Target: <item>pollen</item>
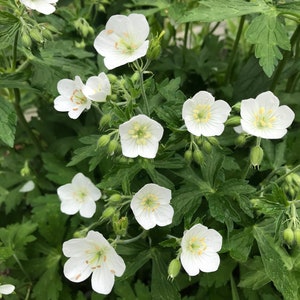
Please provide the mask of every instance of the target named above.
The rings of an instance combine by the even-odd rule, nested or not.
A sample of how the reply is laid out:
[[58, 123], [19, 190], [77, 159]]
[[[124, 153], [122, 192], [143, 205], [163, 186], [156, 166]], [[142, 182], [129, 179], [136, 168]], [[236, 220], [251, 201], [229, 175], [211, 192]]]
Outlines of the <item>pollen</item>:
[[200, 256], [207, 248], [207, 246], [205, 242], [205, 238], [201, 238], [193, 236], [189, 241], [188, 246], [189, 251], [192, 252], [192, 253]]
[[202, 104], [198, 104], [192, 111], [194, 120], [198, 123], [207, 123], [211, 118], [211, 105]]
[[132, 127], [128, 132], [132, 139], [134, 139], [137, 145], [146, 145], [148, 141], [151, 137], [152, 135], [150, 131], [149, 130], [147, 125], [143, 125], [138, 123], [134, 123]]
[[254, 115], [254, 126], [260, 129], [266, 129], [273, 128], [274, 123], [276, 120], [276, 118], [272, 109], [266, 110], [265, 107], [260, 107], [256, 113]]
[[142, 204], [144, 210], [147, 210], [153, 212], [160, 206], [159, 200], [157, 196], [157, 195], [150, 193], [146, 195], [142, 198], [142, 200], [141, 204]]
[[109, 30], [106, 30], [106, 33], [109, 35], [113, 33], [115, 31], [111, 29], [107, 29]]

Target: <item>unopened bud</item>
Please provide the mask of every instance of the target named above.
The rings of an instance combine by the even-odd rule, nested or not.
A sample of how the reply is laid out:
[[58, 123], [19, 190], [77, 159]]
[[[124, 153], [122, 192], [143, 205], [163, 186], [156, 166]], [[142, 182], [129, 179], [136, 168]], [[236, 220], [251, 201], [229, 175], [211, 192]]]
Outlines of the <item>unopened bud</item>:
[[110, 141], [110, 136], [108, 135], [102, 135], [98, 140], [99, 141], [97, 143], [98, 147], [103, 147], [107, 145]]
[[42, 30], [42, 35], [45, 39], [50, 40], [54, 39], [53, 38], [53, 36], [51, 32], [51, 31], [45, 28], [45, 29]]
[[254, 168], [255, 167], [259, 167], [263, 159], [263, 155], [264, 155], [263, 149], [260, 146], [256, 146], [252, 148], [250, 154], [250, 161]]
[[294, 241], [294, 237], [295, 238], [293, 230], [290, 228], [286, 228], [283, 232], [283, 237], [285, 241], [288, 245], [292, 245]]
[[118, 150], [119, 146], [119, 142], [116, 140], [111, 140], [108, 145], [108, 150], [107, 150], [109, 155], [112, 155]]
[[115, 83], [118, 79], [118, 77], [116, 75], [112, 74], [107, 74], [107, 76], [111, 84]]
[[122, 200], [122, 196], [121, 195], [116, 193], [116, 194], [111, 195], [109, 199], [109, 202], [120, 202]]
[[154, 37], [150, 42], [150, 44], [146, 55], [147, 59], [151, 60], [155, 60], [158, 59], [161, 53], [161, 50], [160, 41], [163, 36], [165, 32], [163, 31], [162, 31], [159, 36]]
[[209, 154], [210, 152], [211, 154], [212, 148], [211, 144], [207, 141], [206, 140], [204, 141], [202, 146], [204, 151]]
[[213, 137], [209, 137], [207, 138], [210, 144], [215, 146], [219, 146], [219, 142], [217, 138]]
[[175, 280], [174, 279], [179, 273], [181, 268], [181, 264], [179, 260], [180, 259], [174, 258], [176, 259], [173, 259], [170, 263], [168, 267], [168, 276], [171, 280]]
[[100, 127], [103, 127], [109, 124], [111, 120], [111, 114], [104, 114], [101, 118], [99, 124]]
[[30, 48], [32, 44], [32, 42], [31, 38], [27, 33], [23, 33], [21, 37], [22, 44], [27, 48]]
[[198, 149], [196, 149], [193, 153], [193, 158], [195, 162], [199, 165], [201, 165], [203, 163], [204, 159], [203, 153]]
[[189, 164], [192, 160], [193, 156], [193, 154], [192, 150], [186, 150], [184, 154], [184, 158]]
[[233, 116], [228, 119], [227, 120], [225, 123], [225, 125], [230, 126], [236, 126], [240, 125], [240, 123], [241, 117], [239, 116]]
[[128, 222], [128, 218], [124, 216], [119, 219], [113, 219], [112, 225], [113, 223], [113, 229], [116, 235], [125, 236], [127, 234]]
[[113, 207], [110, 206], [108, 207], [104, 210], [102, 214], [102, 218], [107, 219], [111, 217], [115, 213], [116, 209]]
[[32, 28], [29, 33], [32, 39], [35, 40], [35, 41], [40, 43], [43, 42], [43, 37], [39, 29], [35, 28]]
[[240, 147], [244, 145], [245, 144], [247, 139], [245, 134], [240, 134], [235, 140], [235, 144], [236, 146], [240, 146]]
[[297, 245], [300, 246], [300, 229], [297, 228], [294, 232], [294, 238]]

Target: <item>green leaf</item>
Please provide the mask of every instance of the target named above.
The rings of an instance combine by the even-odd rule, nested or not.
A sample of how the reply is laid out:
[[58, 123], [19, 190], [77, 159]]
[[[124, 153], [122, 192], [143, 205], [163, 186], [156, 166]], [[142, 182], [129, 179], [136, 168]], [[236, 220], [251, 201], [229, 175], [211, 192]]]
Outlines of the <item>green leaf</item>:
[[293, 16], [297, 15], [299, 19], [300, 17], [300, 1], [295, 0], [295, 1], [285, 3], [277, 5], [276, 7], [277, 11], [283, 14], [289, 14]]
[[15, 138], [16, 127], [17, 121], [17, 117], [14, 109], [11, 103], [10, 104], [7, 100], [1, 99], [0, 100], [0, 140], [1, 140], [6, 144], [11, 147], [13, 147]]
[[242, 288], [250, 288], [254, 290], [255, 290], [259, 289], [265, 285], [270, 282], [270, 278], [267, 275], [263, 264], [260, 256], [257, 256], [252, 259], [248, 260], [246, 264], [242, 266], [241, 273], [241, 278], [240, 283], [237, 285]]
[[202, 1], [198, 3], [197, 7], [193, 7], [188, 10], [184, 10], [186, 4], [179, 6], [171, 6], [170, 13], [177, 22], [181, 23], [198, 21], [203, 22], [207, 22], [220, 21], [231, 18], [237, 17], [248, 14], [259, 13], [270, 9], [264, 1], [249, 2], [242, 0], [229, 0], [225, 1], [221, 0], [208, 0], [206, 1]]
[[253, 229], [255, 239], [256, 239], [260, 251], [263, 264], [267, 275], [273, 282], [278, 291], [282, 293], [284, 299], [289, 300], [299, 299], [298, 291], [299, 287], [298, 281], [295, 275], [291, 270], [293, 266], [292, 258], [277, 244], [274, 243], [274, 239], [267, 235], [261, 227], [255, 226]]
[[279, 49], [280, 48], [284, 50], [290, 50], [291, 47], [287, 31], [284, 25], [281, 20], [277, 16], [275, 9], [272, 13], [262, 14], [254, 18], [254, 19], [249, 26], [245, 34], [246, 39], [251, 43], [255, 45], [255, 56], [259, 59], [259, 63], [268, 77], [272, 75], [276, 65], [278, 64], [278, 60], [281, 60], [283, 57]]
[[152, 261], [153, 265], [152, 266], [152, 274], [151, 291], [152, 299], [159, 300], [174, 300], [181, 299], [180, 295], [175, 286], [175, 285], [170, 282], [167, 278], [168, 274], [167, 269], [167, 265], [163, 255], [162, 251], [158, 251], [157, 249], [151, 249]]

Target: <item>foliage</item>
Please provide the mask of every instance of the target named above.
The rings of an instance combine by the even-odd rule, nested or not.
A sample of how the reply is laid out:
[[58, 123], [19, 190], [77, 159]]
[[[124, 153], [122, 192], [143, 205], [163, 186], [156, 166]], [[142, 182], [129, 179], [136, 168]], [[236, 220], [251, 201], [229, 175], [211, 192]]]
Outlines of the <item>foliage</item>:
[[[19, 1], [0, 1], [0, 269], [0, 284], [10, 283], [16, 286], [15, 294], [3, 297], [14, 299], [67, 299], [231, 299], [299, 299], [300, 275], [299, 199], [300, 191], [299, 157], [300, 75], [300, 1], [236, 0], [179, 1], [175, 0], [101, 0], [58, 0], [54, 14], [44, 15], [29, 10]], [[62, 245], [66, 240], [83, 236], [91, 228], [102, 233], [105, 238], [114, 243], [118, 254], [124, 258], [126, 269], [124, 275], [117, 279], [111, 295], [103, 296], [93, 292], [89, 280], [75, 284], [64, 278], [63, 265], [67, 261], [62, 252]], [[159, 54], [150, 62], [145, 58], [109, 71], [93, 46], [94, 37], [104, 28], [110, 16], [117, 14], [127, 15], [132, 12], [145, 14], [150, 25], [150, 42], [156, 41]], [[250, 165], [249, 152], [257, 140], [245, 133], [237, 134], [233, 129], [239, 122], [240, 102], [268, 90], [277, 95], [283, 105], [290, 105], [297, 117], [282, 140], [259, 140], [264, 156], [260, 166], [255, 168]], [[168, 278], [168, 264], [180, 254], [180, 239], [185, 231], [198, 222], [219, 232], [223, 235], [223, 245], [220, 252], [221, 264], [216, 272], [189, 277], [182, 268], [175, 280]], [[59, 80], [79, 76], [84, 80], [101, 72], [107, 73], [113, 91], [105, 103], [97, 103], [75, 120], [53, 109], [53, 100], [58, 96], [57, 85]], [[182, 117], [182, 104], [200, 90], [211, 92], [216, 99], [224, 99], [233, 107], [223, 134], [217, 137], [195, 137], [186, 130]], [[148, 109], [150, 116], [164, 127], [164, 133], [155, 159], [123, 157], [117, 128], [136, 114], [146, 113]], [[129, 205], [132, 195], [147, 183], [154, 183], [172, 190], [171, 206], [175, 209], [172, 224], [144, 231], [138, 224]], [[69, 217], [61, 212], [56, 188], [70, 182], [78, 171], [86, 175], [102, 192], [95, 215], [90, 219], [83, 218], [78, 214]], [[33, 190], [22, 192], [22, 186], [31, 181], [35, 183]], [[286, 228], [292, 229], [292, 239], [288, 241], [283, 234]], [[102, 213], [111, 208], [113, 213], [108, 217]]]

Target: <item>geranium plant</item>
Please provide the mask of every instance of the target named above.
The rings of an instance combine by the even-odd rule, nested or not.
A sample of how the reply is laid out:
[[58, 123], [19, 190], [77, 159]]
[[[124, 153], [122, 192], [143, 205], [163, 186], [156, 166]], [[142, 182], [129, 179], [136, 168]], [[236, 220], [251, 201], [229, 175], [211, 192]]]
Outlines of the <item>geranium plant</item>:
[[238, 0], [175, 1], [106, 0], [102, 1], [26, 0], [0, 1], [0, 242], [0, 298], [16, 300], [149, 299], [281, 299], [294, 300], [300, 298], [300, 159], [299, 155], [300, 35], [300, 1]]

